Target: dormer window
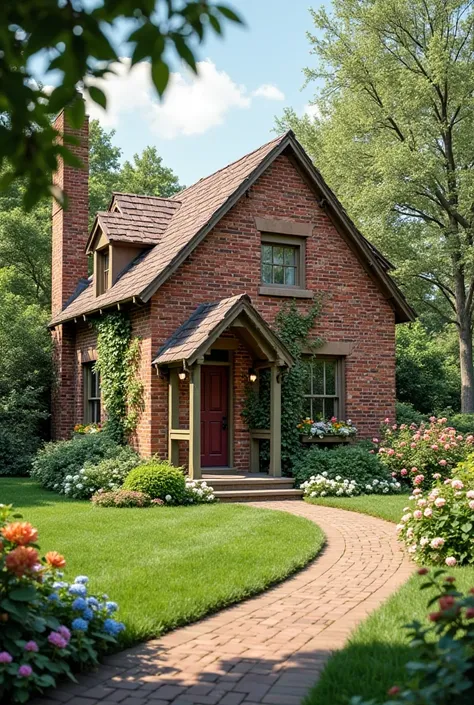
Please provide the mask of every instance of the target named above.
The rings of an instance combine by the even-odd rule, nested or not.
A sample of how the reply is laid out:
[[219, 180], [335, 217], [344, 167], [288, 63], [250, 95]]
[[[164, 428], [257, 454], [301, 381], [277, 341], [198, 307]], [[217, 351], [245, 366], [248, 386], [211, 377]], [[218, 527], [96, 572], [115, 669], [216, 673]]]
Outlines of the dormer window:
[[100, 295], [106, 292], [110, 287], [110, 248], [108, 246], [102, 250], [96, 251], [95, 264], [95, 275], [97, 279], [97, 295]]

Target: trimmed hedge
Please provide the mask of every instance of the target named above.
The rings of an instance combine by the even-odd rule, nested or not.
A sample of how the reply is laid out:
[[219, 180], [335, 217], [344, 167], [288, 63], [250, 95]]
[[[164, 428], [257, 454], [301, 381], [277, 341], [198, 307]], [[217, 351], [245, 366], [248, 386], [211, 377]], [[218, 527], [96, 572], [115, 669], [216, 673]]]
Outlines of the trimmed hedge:
[[370, 453], [369, 446], [366, 442], [355, 445], [340, 445], [330, 449], [312, 448], [304, 453], [294, 464], [293, 475], [298, 486], [310, 479], [312, 475], [317, 475], [326, 472], [329, 479], [334, 479], [338, 477], [349, 480], [354, 480], [361, 485], [366, 485], [375, 479], [389, 481], [393, 478], [376, 454]]

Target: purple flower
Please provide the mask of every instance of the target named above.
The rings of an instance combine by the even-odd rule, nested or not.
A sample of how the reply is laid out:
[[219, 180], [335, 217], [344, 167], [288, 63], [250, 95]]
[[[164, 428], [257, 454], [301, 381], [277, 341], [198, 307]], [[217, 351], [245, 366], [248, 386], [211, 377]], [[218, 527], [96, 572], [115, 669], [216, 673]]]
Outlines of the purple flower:
[[33, 671], [30, 665], [26, 664], [24, 664], [19, 667], [18, 672], [18, 676], [23, 677], [29, 677], [32, 675]]
[[39, 648], [36, 642], [32, 640], [30, 641], [29, 641], [25, 644], [24, 649], [29, 652], [38, 652]]
[[57, 631], [62, 637], [68, 641], [69, 641], [71, 637], [71, 632], [66, 626], [62, 625], [57, 629]]
[[0, 651], [0, 664], [4, 664], [13, 662], [13, 657], [7, 652], [6, 651], [2, 651], [1, 653]]
[[67, 641], [66, 640], [60, 633], [56, 632], [51, 632], [49, 636], [48, 637], [48, 642], [54, 646], [60, 649], [64, 649], [67, 645]]

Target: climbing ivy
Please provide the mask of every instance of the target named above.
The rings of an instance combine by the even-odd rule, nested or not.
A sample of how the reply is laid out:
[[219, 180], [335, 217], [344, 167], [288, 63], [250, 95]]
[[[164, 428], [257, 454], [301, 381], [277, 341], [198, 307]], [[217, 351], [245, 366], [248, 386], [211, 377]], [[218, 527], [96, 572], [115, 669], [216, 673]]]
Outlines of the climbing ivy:
[[[304, 395], [307, 383], [307, 366], [303, 360], [303, 353], [315, 353], [324, 341], [320, 338], [310, 341], [309, 335], [321, 311], [321, 298], [314, 298], [308, 312], [300, 312], [294, 300], [290, 303], [282, 306], [275, 319], [276, 333], [294, 357], [295, 363], [292, 368], [283, 372], [281, 383], [281, 448], [282, 468], [288, 474], [301, 450], [299, 434], [297, 426], [303, 415]], [[242, 415], [249, 429], [270, 428], [270, 375], [268, 370], [261, 370], [258, 387], [249, 384], [246, 391], [246, 397]], [[261, 465], [268, 464], [269, 448], [262, 443]]]
[[135, 430], [140, 412], [143, 406], [143, 386], [138, 377], [140, 354], [139, 338], [132, 337], [132, 329], [130, 320], [123, 314], [118, 312], [105, 315], [94, 323], [98, 333], [97, 342], [98, 359], [95, 365], [95, 370], [100, 373], [102, 399], [107, 418], [107, 429], [118, 442], [122, 442]]

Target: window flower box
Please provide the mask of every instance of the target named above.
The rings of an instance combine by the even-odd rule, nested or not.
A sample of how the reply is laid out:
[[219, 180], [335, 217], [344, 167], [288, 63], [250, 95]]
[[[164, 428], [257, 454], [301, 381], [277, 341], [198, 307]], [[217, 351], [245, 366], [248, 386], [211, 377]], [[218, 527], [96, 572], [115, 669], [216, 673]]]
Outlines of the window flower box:
[[347, 443], [351, 442], [357, 434], [357, 428], [352, 424], [351, 420], [345, 421], [339, 420], [334, 416], [328, 421], [321, 420], [316, 422], [309, 418], [305, 418], [297, 427], [300, 432], [303, 442], [308, 443]]
[[354, 440], [354, 436], [350, 436], [332, 435], [319, 436], [305, 435], [301, 434], [301, 441], [304, 443], [315, 443], [324, 444], [326, 443], [331, 444], [352, 443]]

